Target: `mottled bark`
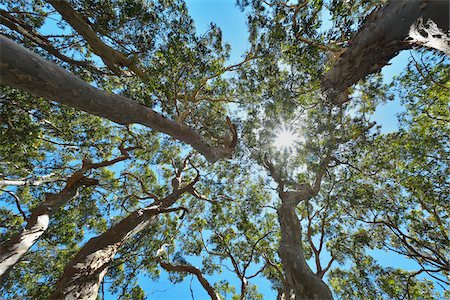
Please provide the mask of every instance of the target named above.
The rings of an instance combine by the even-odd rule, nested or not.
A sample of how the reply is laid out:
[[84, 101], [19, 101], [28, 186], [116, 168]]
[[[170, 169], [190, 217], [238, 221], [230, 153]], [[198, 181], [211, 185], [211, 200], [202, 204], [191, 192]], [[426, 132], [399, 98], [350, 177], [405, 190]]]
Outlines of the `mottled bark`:
[[195, 275], [212, 300], [220, 300], [220, 297], [213, 287], [207, 280], [203, 275], [199, 269], [193, 266], [189, 265], [175, 265], [167, 262], [163, 262], [161, 261], [160, 263], [161, 267], [170, 272], [178, 272], [189, 273]]
[[76, 255], [67, 266], [63, 274], [57, 283], [56, 288], [50, 299], [96, 299], [100, 285], [108, 269], [110, 263], [123, 243], [134, 235], [148, 227], [155, 221], [158, 214], [168, 212], [180, 210], [180, 208], [170, 208], [184, 193], [192, 191], [194, 184], [199, 180], [198, 176], [194, 181], [182, 188], [175, 190], [166, 197], [145, 208], [135, 211], [102, 234], [89, 240]]
[[280, 226], [281, 236], [278, 251], [284, 271], [284, 290], [280, 290], [278, 294], [279, 299], [287, 298], [292, 299], [324, 300], [333, 299], [329, 287], [325, 284], [320, 276], [313, 273], [306, 261], [304, 254], [302, 239], [302, 228], [296, 212], [297, 205], [301, 202], [310, 200], [319, 193], [321, 185], [321, 181], [329, 164], [334, 147], [330, 147], [326, 155], [320, 163], [313, 185], [306, 183], [299, 184], [291, 182], [288, 184], [296, 188], [293, 190], [287, 190], [285, 185], [289, 183], [283, 179], [279, 171], [273, 163], [268, 159], [267, 154], [264, 158], [264, 166], [278, 185], [277, 189], [281, 204], [277, 210], [278, 218]]
[[125, 125], [137, 123], [169, 135], [174, 138], [189, 144], [204, 156], [210, 163], [222, 158], [231, 157], [236, 145], [236, 136], [234, 126], [230, 125], [233, 135], [232, 141], [226, 145], [210, 146], [198, 132], [180, 123], [171, 120], [143, 105], [121, 96], [105, 92], [92, 86], [64, 69], [10, 40], [4, 36], [0, 35], [0, 84], [10, 86], [27, 92], [31, 94], [53, 100], [97, 116], [104, 117], [116, 123]]
[[76, 255], [65, 270], [58, 282], [55, 291], [49, 299], [96, 299], [100, 285], [107, 271], [109, 262], [111, 262], [121, 245], [129, 238], [150, 225], [154, 217], [158, 212], [157, 207], [151, 207], [136, 211], [131, 214], [99, 236], [90, 239]]
[[0, 246], [0, 283], [4, 280], [6, 276], [12, 268], [27, 252], [32, 246], [41, 236], [47, 230], [51, 216], [62, 206], [77, 196], [78, 189], [83, 185], [93, 185], [97, 184], [97, 180], [88, 179], [83, 176], [76, 178], [71, 178], [74, 180], [69, 180], [63, 190], [56, 194], [48, 194], [46, 197], [46, 201], [35, 208], [31, 211], [31, 215], [27, 219], [27, 225], [22, 231], [12, 236], [10, 239]]
[[377, 72], [402, 50], [411, 48], [415, 46], [423, 46], [436, 49], [450, 55], [449, 16], [449, 1], [443, 0], [395, 0], [369, 15], [356, 35], [350, 42], [348, 47], [342, 51], [331, 70], [326, 73], [322, 81], [323, 90], [329, 101], [336, 103], [342, 103], [348, 98], [343, 95], [346, 89], [368, 75]]

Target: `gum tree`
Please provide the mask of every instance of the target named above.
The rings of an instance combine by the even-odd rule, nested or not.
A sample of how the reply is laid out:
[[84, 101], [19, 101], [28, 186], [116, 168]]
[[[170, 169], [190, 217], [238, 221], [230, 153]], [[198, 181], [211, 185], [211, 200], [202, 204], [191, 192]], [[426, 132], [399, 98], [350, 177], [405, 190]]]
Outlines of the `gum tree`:
[[[256, 280], [269, 280], [278, 299], [386, 298], [430, 299], [441, 296], [434, 286], [448, 284], [448, 150], [448, 60], [448, 5], [446, 1], [266, 1], [237, 1], [249, 13], [250, 47], [238, 64], [226, 64], [230, 46], [222, 44], [221, 31], [213, 24], [205, 34], [197, 35], [184, 1], [88, 1], [18, 1], [0, 1], [1, 48], [0, 59], [0, 125], [1, 254], [8, 257], [2, 284], [2, 298], [106, 298], [105, 290], [126, 299], [146, 299], [141, 280], [158, 281], [161, 272], [169, 272], [169, 279], [175, 284], [192, 275], [212, 299], [261, 299]], [[392, 134], [381, 131], [372, 118], [376, 108], [390, 99], [401, 102], [405, 110], [400, 117], [400, 128]], [[406, 71], [390, 85], [385, 85], [379, 72], [400, 51], [419, 47]], [[383, 266], [376, 260], [377, 249], [415, 261], [415, 270]], [[42, 215], [51, 216], [43, 227], [34, 226]], [[32, 229], [34, 237], [22, 247], [20, 241]]]

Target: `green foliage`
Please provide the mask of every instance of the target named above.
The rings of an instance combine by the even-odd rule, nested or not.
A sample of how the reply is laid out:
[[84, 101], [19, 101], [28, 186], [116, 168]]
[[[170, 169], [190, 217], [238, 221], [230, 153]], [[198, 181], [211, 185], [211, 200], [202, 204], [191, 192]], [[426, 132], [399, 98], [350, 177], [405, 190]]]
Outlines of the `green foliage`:
[[[143, 70], [148, 79], [143, 81], [125, 68], [122, 75], [112, 74], [66, 21], [57, 19], [43, 1], [0, 1], [0, 6], [42, 34], [45, 22], [54, 22], [58, 28], [49, 39], [52, 46], [71, 58], [89, 62], [91, 66], [82, 66], [62, 61], [17, 32], [2, 26], [2, 33], [66, 68], [84, 80], [108, 92], [117, 93], [153, 109], [196, 130], [213, 144], [224, 140], [225, 114], [232, 114], [239, 131], [239, 143], [233, 159], [212, 165], [174, 140], [138, 125], [124, 126], [6, 87], [0, 87], [0, 179], [27, 181], [24, 186], [0, 186], [0, 240], [4, 242], [26, 225], [11, 193], [16, 195], [25, 214], [44, 202], [47, 193], [57, 193], [64, 188], [66, 179], [79, 169], [84, 158], [95, 162], [108, 161], [120, 156], [119, 145], [138, 146], [124, 162], [88, 171], [84, 176], [100, 180], [97, 186], [79, 188], [79, 195], [54, 213], [48, 230], [13, 269], [0, 289], [0, 297], [7, 299], [37, 299], [48, 297], [67, 264], [88, 239], [101, 234], [135, 210], [155, 203], [172, 192], [174, 175], [186, 160], [181, 183], [191, 182], [199, 172], [201, 178], [193, 191], [184, 195], [172, 206], [188, 208], [188, 214], [167, 213], [159, 215], [155, 224], [135, 235], [122, 245], [109, 268], [102, 289], [122, 299], [145, 299], [146, 291], [139, 285], [144, 279], [157, 284], [164, 269], [159, 264], [158, 251], [164, 245], [169, 263], [192, 265], [199, 269], [224, 299], [265, 299], [258, 289], [257, 283], [269, 281], [275, 291], [282, 293], [285, 281], [279, 255], [280, 227], [277, 219], [280, 185], [291, 192], [307, 184], [314, 185], [318, 173], [324, 173], [318, 194], [297, 206], [304, 254], [313, 272], [327, 281], [338, 299], [432, 299], [444, 296], [436, 286], [448, 284], [450, 188], [449, 153], [450, 126], [448, 60], [434, 53], [416, 51], [405, 72], [389, 85], [383, 84], [381, 74], [371, 75], [350, 89], [350, 101], [340, 106], [332, 106], [325, 102], [320, 90], [320, 78], [332, 66], [333, 58], [355, 33], [364, 18], [385, 1], [310, 1], [296, 12], [290, 2], [238, 0], [240, 6], [249, 12], [250, 48], [242, 65], [225, 67], [231, 47], [223, 43], [221, 30], [213, 24], [206, 33], [198, 36], [184, 1], [75, 0], [70, 2], [105, 43], [123, 53]], [[404, 110], [399, 116], [399, 130], [384, 133], [372, 124], [373, 114], [387, 100], [400, 101]], [[411, 262], [409, 270], [380, 264], [373, 257], [377, 251], [387, 251], [386, 255], [399, 255]], [[283, 126], [299, 138], [290, 149], [279, 149], [272, 143]], [[187, 272], [169, 272], [169, 279], [175, 284], [191, 278]], [[268, 176], [265, 158], [274, 164], [281, 183]], [[29, 184], [48, 175], [56, 179], [39, 185]], [[235, 76], [223, 76], [232, 69], [237, 71]], [[328, 14], [332, 24], [325, 26]]]

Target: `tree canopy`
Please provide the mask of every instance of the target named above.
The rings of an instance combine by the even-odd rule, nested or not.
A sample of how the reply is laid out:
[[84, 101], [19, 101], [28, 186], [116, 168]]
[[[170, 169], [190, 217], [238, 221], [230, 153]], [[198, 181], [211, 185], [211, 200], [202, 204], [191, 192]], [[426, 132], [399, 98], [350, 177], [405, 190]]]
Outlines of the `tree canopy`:
[[[213, 23], [206, 32], [198, 34], [184, 0], [0, 0], [0, 299], [150, 299], [149, 285], [156, 288], [167, 278], [174, 286], [190, 279], [191, 293], [215, 299], [436, 299], [450, 298], [450, 217], [450, 72], [449, 2], [438, 0], [317, 0], [295, 1], [269, 0], [238, 0], [236, 4], [248, 18], [249, 48], [238, 63], [230, 63], [230, 46], [223, 41], [221, 29]], [[397, 130], [384, 131], [373, 114], [382, 105], [392, 101], [401, 104]], [[382, 68], [401, 51], [410, 51], [409, 63], [392, 82], [383, 81]], [[261, 286], [270, 286], [270, 296]]]

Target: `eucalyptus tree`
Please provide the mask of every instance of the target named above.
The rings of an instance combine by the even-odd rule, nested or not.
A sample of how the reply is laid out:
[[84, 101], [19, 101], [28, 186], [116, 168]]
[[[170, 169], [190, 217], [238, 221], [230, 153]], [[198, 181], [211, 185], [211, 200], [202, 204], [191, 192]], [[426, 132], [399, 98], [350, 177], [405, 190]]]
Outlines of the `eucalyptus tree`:
[[82, 167], [74, 173], [67, 179], [64, 187], [60, 192], [53, 194], [46, 194], [43, 202], [32, 209], [30, 215], [27, 217], [20, 207], [20, 200], [12, 191], [5, 191], [16, 198], [17, 206], [27, 223], [25, 228], [21, 232], [11, 236], [5, 244], [0, 246], [0, 275], [2, 279], [9, 271], [25, 254], [47, 229], [49, 224], [50, 217], [68, 202], [77, 196], [79, 188], [83, 186], [93, 186], [98, 184], [98, 180], [86, 177], [85, 174], [91, 170], [109, 166], [127, 159], [130, 157], [128, 151], [133, 150], [132, 148], [124, 148], [121, 144], [119, 148], [123, 156], [107, 161], [93, 163], [87, 159], [83, 159]]
[[[189, 275], [195, 276], [211, 298], [262, 299], [253, 279], [265, 277], [281, 299], [379, 298], [410, 298], [429, 299], [439, 296], [434, 285], [448, 283], [448, 125], [448, 78], [445, 59], [438, 51], [448, 53], [448, 1], [238, 1], [243, 8], [249, 6], [250, 49], [241, 63], [225, 66], [230, 47], [222, 43], [221, 30], [213, 25], [203, 36], [198, 36], [183, 1], [87, 1], [18, 1], [0, 1], [1, 49], [0, 62], [1, 171], [2, 256], [15, 242], [17, 232], [27, 233], [41, 209], [52, 216], [47, 227], [39, 228], [39, 240], [15, 258], [1, 288], [4, 298], [88, 298], [105, 297], [105, 289], [125, 299], [145, 299], [140, 274], [156, 283], [163, 268], [175, 284]], [[378, 71], [401, 50], [419, 46], [428, 47], [424, 61], [412, 61], [407, 72], [391, 86], [383, 85]], [[406, 107], [399, 131], [382, 135], [371, 118], [378, 105], [398, 96]], [[418, 270], [382, 267], [373, 256], [373, 250], [387, 250], [415, 260]], [[228, 110], [228, 102], [240, 102], [243, 113]], [[223, 73], [238, 70], [238, 76], [230, 79]], [[204, 157], [191, 154], [187, 144]], [[234, 160], [215, 162], [234, 154]], [[232, 286], [231, 277], [238, 278], [238, 286]], [[182, 216], [168, 213], [181, 210]]]
[[[46, 4], [39, 1], [21, 1], [13, 3], [6, 1], [1, 18], [5, 34], [1, 37], [2, 57], [1, 84], [10, 86], [50, 100], [59, 102], [95, 115], [104, 117], [116, 123], [124, 125], [136, 123], [146, 126], [189, 144], [212, 162], [230, 156], [234, 149], [237, 137], [234, 125], [223, 117], [221, 122], [210, 123], [209, 119], [218, 120], [219, 113], [225, 114], [221, 102], [233, 100], [233, 94], [221, 76], [225, 72], [234, 69], [240, 65], [223, 66], [229, 49], [222, 44], [220, 30], [214, 27], [200, 38], [195, 35], [192, 19], [187, 14], [185, 4], [181, 1], [132, 2], [109, 1], [101, 5], [86, 1], [72, 4], [67, 1], [50, 1]], [[59, 66], [13, 42], [11, 38], [34, 48], [46, 51], [46, 56], [56, 59]], [[39, 33], [46, 21], [51, 22], [55, 14], [60, 20], [55, 24], [61, 32]], [[119, 95], [108, 89], [102, 90], [111, 77], [119, 76], [116, 83], [123, 86], [112, 88], [124, 92]], [[141, 89], [145, 96], [137, 101], [135, 95], [126, 98], [125, 90], [130, 92], [131, 82], [135, 88]], [[227, 124], [229, 131], [217, 131]], [[67, 34], [65, 28], [69, 26], [73, 29]], [[95, 57], [100, 57], [105, 67]], [[253, 58], [249, 56], [243, 63]], [[105, 74], [108, 80], [101, 79]], [[108, 15], [112, 20], [105, 19]], [[76, 74], [70, 73], [65, 67]]]
[[[273, 259], [273, 250], [278, 234], [278, 230], [274, 215], [271, 211], [271, 194], [265, 187], [264, 182], [260, 176], [252, 175], [255, 169], [247, 165], [242, 161], [237, 160], [233, 162], [221, 162], [210, 169], [211, 176], [206, 176], [201, 186], [203, 193], [196, 195], [197, 199], [203, 201], [198, 203], [200, 212], [188, 218], [185, 231], [179, 238], [180, 250], [175, 254], [191, 259], [196, 256], [202, 258], [202, 270], [214, 278], [221, 278], [220, 282], [216, 279], [215, 286], [225, 300], [230, 293], [233, 299], [261, 299], [262, 295], [258, 291], [258, 286], [252, 283], [255, 277], [263, 278], [264, 271], [270, 267], [268, 260]], [[237, 278], [238, 286], [233, 286], [229, 277]]]
[[[5, 122], [1, 132], [2, 148], [1, 190], [2, 214], [1, 248], [2, 282], [3, 292], [12, 291], [20, 276], [26, 283], [21, 288], [26, 289], [26, 285], [35, 283], [32, 274], [23, 273], [27, 266], [43, 262], [28, 260], [36, 254], [36, 249], [49, 251], [56, 245], [60, 245], [61, 249], [74, 247], [83, 237], [85, 230], [99, 230], [105, 225], [98, 204], [105, 200], [97, 198], [108, 185], [112, 177], [111, 172], [104, 168], [129, 158], [129, 153], [119, 143], [128, 143], [126, 135], [120, 134], [120, 129], [102, 120], [53, 103], [48, 103], [40, 99], [6, 88], [2, 88], [2, 96], [1, 113]], [[15, 147], [6, 146], [7, 141]], [[84, 167], [78, 168], [82, 160]], [[116, 149], [119, 145], [122, 153]], [[39, 248], [46, 243], [47, 247]], [[124, 139], [119, 141], [118, 136]]]
[[[164, 215], [162, 220], [155, 226], [162, 226], [151, 234], [156, 238], [148, 239], [149, 233], [144, 231], [131, 242], [124, 245], [111, 265], [111, 271], [105, 279], [112, 281], [113, 291], [123, 297], [132, 294], [131, 290], [140, 288], [136, 281], [138, 274], [145, 274], [148, 279], [157, 283], [161, 273], [167, 272], [172, 283], [176, 285], [190, 276], [199, 282], [207, 294], [213, 299], [226, 299], [230, 296], [239, 299], [262, 299], [263, 295], [258, 292], [258, 286], [251, 282], [256, 278], [264, 278], [264, 272], [273, 267], [267, 262], [273, 260], [273, 250], [277, 235], [275, 216], [269, 212], [261, 214], [261, 210], [270, 210], [270, 193], [266, 191], [262, 182], [255, 183], [241, 162], [218, 162], [212, 167], [197, 158], [191, 157], [193, 162], [202, 174], [202, 178], [184, 199], [180, 199], [179, 205], [190, 209], [181, 221], [174, 215]], [[198, 291], [191, 291], [198, 296]]]
[[[280, 1], [240, 1], [242, 7], [251, 6], [252, 12], [249, 16], [250, 34], [253, 50], [266, 56], [241, 73], [243, 98], [247, 97], [249, 115], [247, 137], [247, 144], [260, 164], [264, 165], [275, 182], [281, 202], [278, 207], [281, 236], [278, 252], [283, 268], [286, 285], [283, 296], [310, 299], [332, 299], [331, 291], [321, 279], [324, 275], [322, 266], [316, 262], [316, 272], [312, 271], [306, 260], [304, 244], [309, 244], [316, 258], [318, 250], [311, 241], [311, 218], [303, 217], [308, 224], [303, 230], [295, 209], [301, 207], [302, 216], [324, 206], [320, 201], [311, 207], [309, 202], [320, 196], [322, 182], [335, 177], [340, 180], [342, 170], [352, 167], [355, 152], [373, 138], [373, 125], [370, 121], [370, 115], [386, 95], [377, 75], [365, 77], [378, 71], [401, 50], [417, 45], [424, 45], [448, 53], [448, 4], [441, 1], [392, 1], [380, 6], [379, 2], [365, 1], [361, 4], [357, 1], [307, 1], [295, 3]], [[292, 142], [276, 153], [264, 146], [278, 140], [277, 136], [287, 136], [292, 140], [296, 135], [299, 142]], [[327, 243], [327, 250], [343, 258], [341, 244]], [[360, 238], [360, 258], [364, 256], [364, 249], [372, 249], [376, 247]], [[361, 227], [360, 220], [354, 220], [347, 224], [347, 230], [356, 230]], [[323, 24], [323, 15], [331, 14], [332, 25]], [[276, 128], [277, 123], [284, 127], [271, 132], [264, 128]], [[351, 191], [357, 185], [346, 181]], [[349, 158], [341, 162], [340, 155]], [[302, 235], [305, 231], [307, 239], [302, 240]], [[382, 290], [391, 296], [393, 291]], [[410, 295], [407, 288], [403, 295]], [[399, 14], [404, 14], [403, 18], [397, 18]], [[324, 213], [333, 215], [332, 210]], [[445, 273], [445, 267], [438, 270]], [[321, 228], [324, 233], [329, 228]]]
[[[140, 115], [147, 121], [164, 131], [170, 127], [175, 138], [186, 133], [185, 139], [212, 161], [232, 153], [236, 140], [236, 132], [230, 120], [225, 120], [223, 103], [234, 97], [220, 75], [240, 65], [222, 66], [229, 50], [221, 41], [220, 29], [213, 27], [203, 37], [197, 37], [183, 2], [124, 3], [118, 0], [100, 4], [90, 3], [49, 2], [52, 6], [39, 1], [6, 2], [2, 3], [1, 17], [2, 31], [2, 59], [12, 59], [1, 67], [1, 83], [20, 88], [33, 94], [80, 108], [97, 115], [105, 115], [120, 124], [130, 124], [123, 117], [129, 116], [133, 119]], [[96, 147], [100, 149], [101, 159], [109, 155], [117, 145], [112, 146], [118, 138], [107, 137], [108, 127], [113, 128], [120, 139], [133, 139], [130, 131], [78, 112], [71, 122], [60, 122], [75, 114], [71, 109], [12, 90], [8, 90], [9, 95], [2, 95], [3, 122], [7, 125], [2, 142], [10, 136], [17, 147], [24, 148], [24, 154], [14, 151], [12, 145], [3, 145], [5, 168], [3, 174], [2, 186], [23, 182], [25, 186], [17, 191], [6, 190], [2, 197], [17, 200], [18, 210], [27, 202], [29, 189], [42, 195], [67, 180], [66, 188], [72, 182], [69, 164], [89, 158], [97, 158]], [[23, 260], [34, 257], [31, 263], [37, 267], [24, 277], [24, 264], [19, 265], [5, 285], [5, 292], [16, 289], [11, 295], [24, 290], [35, 296], [48, 294], [51, 289], [44, 288], [57, 278], [67, 260], [76, 249], [74, 245], [83, 238], [82, 223], [74, 223], [70, 218], [60, 219], [55, 205], [50, 205], [56, 215], [47, 234]], [[90, 214], [97, 215], [99, 224], [94, 232], [106, 227], [108, 218], [104, 210], [118, 210], [118, 204], [110, 203], [118, 194], [113, 171], [105, 170], [109, 182], [94, 193], [101, 198], [88, 203], [99, 205], [99, 209], [85, 211], [79, 219], [84, 221]], [[33, 271], [37, 275], [42, 265], [38, 258], [48, 259], [42, 251], [64, 252], [52, 248], [52, 243], [46, 243], [49, 235], [57, 244], [68, 245], [69, 254], [58, 262], [58, 267], [31, 280]], [[22, 67], [34, 66], [37, 73], [25, 69], [29, 80], [35, 75], [35, 85], [20, 86], [20, 74], [16, 83], [7, 71], [13, 63], [13, 73], [20, 69], [16, 63], [24, 63]], [[4, 233], [5, 250], [14, 240], [10, 233], [20, 230], [20, 220], [8, 208], [3, 211], [9, 216], [2, 225], [13, 230]], [[44, 158], [59, 165], [53, 169], [59, 171], [52, 182], [43, 162]], [[55, 194], [64, 196], [63, 201], [51, 201], [66, 210], [76, 203], [68, 203], [75, 189], [71, 189], [71, 195]], [[156, 142], [152, 135], [139, 135], [146, 140], [143, 148], [151, 155], [155, 148], [149, 144]], [[80, 171], [73, 170], [75, 176], [92, 169], [92, 165], [84, 164]], [[75, 237], [64, 239], [75, 227], [80, 227]], [[44, 23], [53, 23], [53, 32], [46, 32]], [[101, 108], [106, 98], [114, 99], [110, 106]], [[228, 136], [222, 132], [223, 124], [232, 131]], [[13, 40], [39, 53], [35, 54], [16, 44]], [[58, 220], [71, 225], [57, 229]], [[83, 151], [69, 154], [83, 144]], [[222, 124], [212, 121], [223, 116]], [[41, 126], [49, 132], [34, 130]], [[43, 196], [36, 196], [32, 206]], [[150, 107], [156, 107], [161, 113], [154, 112]], [[46, 142], [40, 144], [35, 141], [42, 139]], [[25, 113], [24, 121], [19, 113]], [[164, 116], [173, 117], [173, 122]], [[66, 87], [69, 94], [62, 92]], [[209, 143], [218, 145], [210, 148]], [[41, 179], [38, 174], [44, 171]], [[61, 19], [54, 23], [55, 17]], [[104, 17], [115, 15], [110, 19]]]
[[[351, 181], [350, 188], [345, 188], [340, 192], [348, 198], [343, 204], [348, 215], [364, 225], [363, 227], [380, 249], [388, 250], [405, 256], [416, 262], [413, 273], [403, 274], [404, 285], [398, 293], [399, 298], [406, 294], [415, 299], [419, 290], [415, 290], [412, 284], [420, 274], [428, 274], [429, 278], [445, 289], [448, 284], [449, 265], [447, 245], [449, 241], [448, 226], [449, 183], [448, 154], [449, 113], [448, 108], [448, 60], [442, 57], [433, 57], [426, 53], [420, 53], [413, 56], [404, 74], [393, 82], [394, 92], [398, 94], [406, 109], [399, 117], [401, 127], [399, 131], [380, 135], [370, 143], [358, 149], [358, 153], [351, 154], [355, 160], [353, 166], [346, 175]], [[434, 298], [434, 294], [429, 292], [428, 298]]]

